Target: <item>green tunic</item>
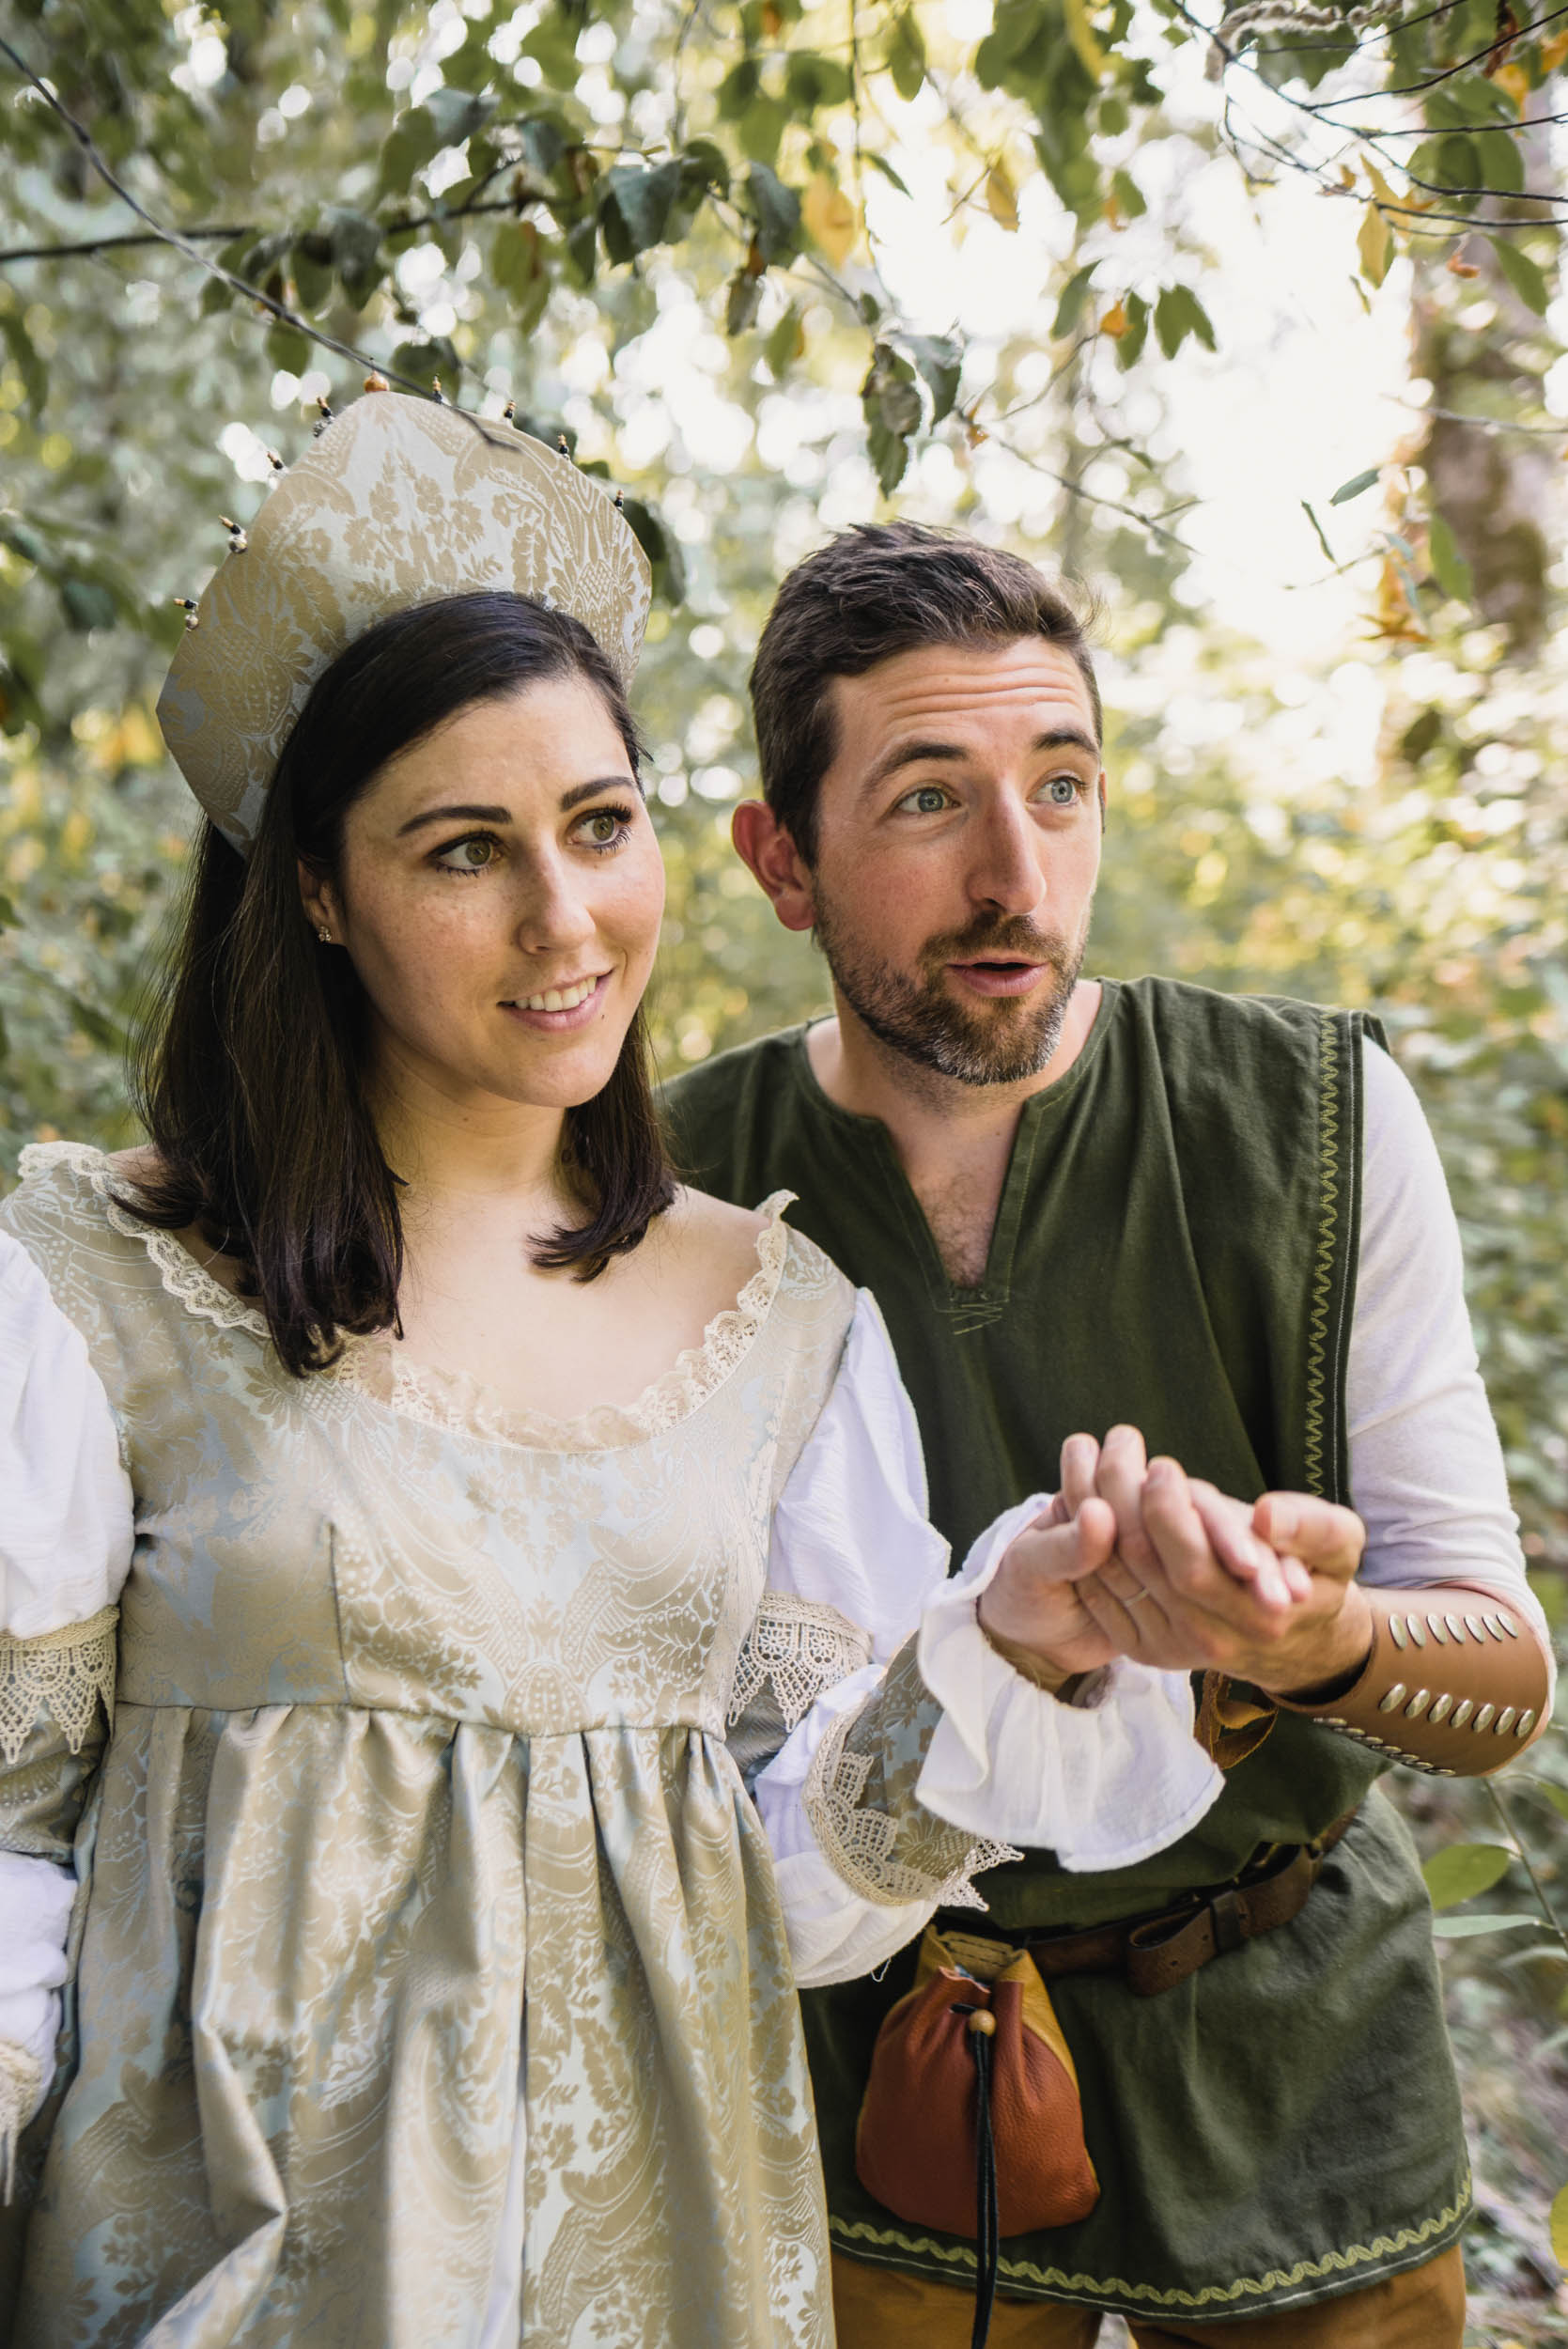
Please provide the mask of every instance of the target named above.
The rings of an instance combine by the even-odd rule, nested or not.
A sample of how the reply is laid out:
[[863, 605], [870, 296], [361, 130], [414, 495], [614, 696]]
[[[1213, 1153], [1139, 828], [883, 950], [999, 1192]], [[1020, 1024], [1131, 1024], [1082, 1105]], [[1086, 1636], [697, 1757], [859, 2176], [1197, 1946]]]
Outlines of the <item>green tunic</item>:
[[[952, 1284], [884, 1126], [831, 1104], [813, 1077], [801, 1029], [728, 1053], [678, 1080], [666, 1097], [675, 1153], [692, 1181], [747, 1205], [784, 1186], [800, 1193], [795, 1219], [883, 1309], [922, 1428], [936, 1520], [960, 1559], [981, 1528], [1031, 1489], [1054, 1489], [1063, 1438], [1129, 1421], [1194, 1472], [1244, 1498], [1279, 1486], [1350, 1501], [1343, 1386], [1358, 1246], [1361, 1133], [1360, 1017], [1150, 980], [1106, 984], [1098, 1016], [1078, 1061], [1022, 1111], [982, 1284]], [[1359, 1801], [1362, 1807], [1296, 1923], [1248, 1943], [1159, 1997], [1139, 1999], [1115, 1977], [1072, 1977], [1051, 1991], [1079, 2071], [1102, 2200], [1083, 2222], [1004, 2242], [1002, 2290], [1122, 2310], [1221, 2316], [1319, 2299], [1433, 2257], [1456, 2236], [1468, 2212], [1468, 2174], [1423, 1890], [1411, 1848], [1364, 1748], [1286, 1715], [1190, 1834], [1135, 1868], [1069, 1875], [1044, 1851], [979, 1880], [1003, 1929], [1089, 1924], [1165, 1906], [1177, 1892], [1234, 1876], [1264, 1844], [1307, 1841]], [[904, 2224], [863, 2191], [853, 2171], [853, 2133], [877, 2024], [912, 1976], [912, 1949], [883, 1976], [803, 1997], [835, 2246], [858, 2257], [968, 2281], [973, 2247]]]

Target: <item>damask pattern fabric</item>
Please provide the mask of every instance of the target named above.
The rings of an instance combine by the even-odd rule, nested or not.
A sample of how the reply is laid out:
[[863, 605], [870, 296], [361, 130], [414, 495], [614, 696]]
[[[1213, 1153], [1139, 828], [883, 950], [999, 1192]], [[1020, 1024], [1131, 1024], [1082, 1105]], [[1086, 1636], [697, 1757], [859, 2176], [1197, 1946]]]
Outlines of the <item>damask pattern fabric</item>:
[[509, 2338], [549, 2345], [582, 2337], [650, 2349], [824, 2343], [831, 2338], [823, 2208], [792, 1979], [768, 1843], [724, 1739], [737, 1658], [763, 1595], [771, 1506], [832, 1385], [854, 1296], [810, 1243], [780, 1240], [749, 1343], [700, 1405], [655, 1436], [585, 1449], [531, 1449], [380, 1402], [356, 1378], [288, 1381], [244, 1322], [170, 1294], [147, 1248], [106, 1215], [88, 1160], [39, 1169], [4, 1212], [86, 1345], [118, 1418], [138, 1504], [139, 1552], [122, 1595], [115, 1724], [76, 1832], [92, 1751], [22, 1752], [0, 1837], [44, 1859], [75, 1854], [85, 1890], [65, 2063], [23, 2151], [23, 2196], [32, 2203], [12, 2340], [22, 2349], [207, 2349], [217, 2342], [474, 2349], [513, 2233], [508, 2184], [523, 2222]]

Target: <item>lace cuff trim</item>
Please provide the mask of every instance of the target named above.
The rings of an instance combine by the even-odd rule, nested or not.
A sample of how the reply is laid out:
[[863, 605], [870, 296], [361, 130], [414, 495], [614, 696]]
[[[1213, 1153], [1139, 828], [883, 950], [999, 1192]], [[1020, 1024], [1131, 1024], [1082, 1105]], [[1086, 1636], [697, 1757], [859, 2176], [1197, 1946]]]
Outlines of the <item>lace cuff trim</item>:
[[0, 1750], [8, 1766], [15, 1766], [41, 1713], [46, 1708], [62, 1733], [72, 1754], [79, 1752], [92, 1727], [100, 1701], [112, 1719], [116, 1655], [117, 1607], [110, 1606], [85, 1621], [25, 1640], [0, 1634]]
[[793, 1729], [823, 1693], [871, 1660], [871, 1638], [834, 1608], [782, 1593], [768, 1593], [739, 1651], [727, 1719], [733, 1727], [763, 1687], [770, 1682], [785, 1728]]
[[923, 1866], [893, 1856], [901, 1833], [901, 1822], [862, 1803], [873, 1757], [845, 1750], [848, 1735], [879, 1698], [875, 1691], [865, 1706], [840, 1717], [831, 1725], [815, 1756], [803, 1794], [804, 1809], [816, 1839], [835, 1871], [861, 1899], [878, 1906], [924, 1905], [985, 1909], [970, 1879], [989, 1868], [1023, 1857], [1015, 1847], [984, 1837], [974, 1841], [928, 1813], [922, 1816], [930, 1865]]
[[42, 2068], [27, 2051], [12, 2043], [0, 2041], [0, 2205], [10, 2202], [14, 2189], [16, 2154], [19, 2138], [37, 2109], [43, 2082]]

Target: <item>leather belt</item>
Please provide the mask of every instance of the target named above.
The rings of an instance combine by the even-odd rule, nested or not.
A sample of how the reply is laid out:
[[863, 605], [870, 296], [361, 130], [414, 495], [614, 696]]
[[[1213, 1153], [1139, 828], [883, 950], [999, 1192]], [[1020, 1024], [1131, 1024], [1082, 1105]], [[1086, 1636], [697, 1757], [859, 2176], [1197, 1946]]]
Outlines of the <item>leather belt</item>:
[[[1153, 1996], [1177, 1985], [1208, 1963], [1251, 1938], [1290, 1922], [1302, 1909], [1328, 1855], [1357, 1815], [1352, 1810], [1309, 1844], [1274, 1846], [1234, 1878], [1219, 1886], [1198, 1889], [1170, 1907], [1091, 1928], [1047, 1934], [1022, 1943], [997, 1929], [993, 1937], [1025, 1949], [1045, 1981], [1083, 1973], [1122, 1972], [1135, 1996]], [[993, 1938], [992, 1929], [965, 1914], [959, 1936]]]

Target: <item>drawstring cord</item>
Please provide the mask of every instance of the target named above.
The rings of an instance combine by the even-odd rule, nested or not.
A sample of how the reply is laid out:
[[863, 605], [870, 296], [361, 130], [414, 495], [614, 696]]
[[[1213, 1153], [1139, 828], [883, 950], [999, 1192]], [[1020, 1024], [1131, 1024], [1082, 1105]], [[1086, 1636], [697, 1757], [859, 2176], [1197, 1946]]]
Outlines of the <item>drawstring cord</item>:
[[954, 2011], [968, 2015], [968, 2035], [976, 2068], [976, 2214], [977, 2263], [975, 2309], [970, 2349], [986, 2349], [995, 2295], [999, 2255], [999, 2214], [995, 2147], [991, 2115], [992, 2044], [996, 2028], [994, 2015], [986, 2009], [957, 2005]]

